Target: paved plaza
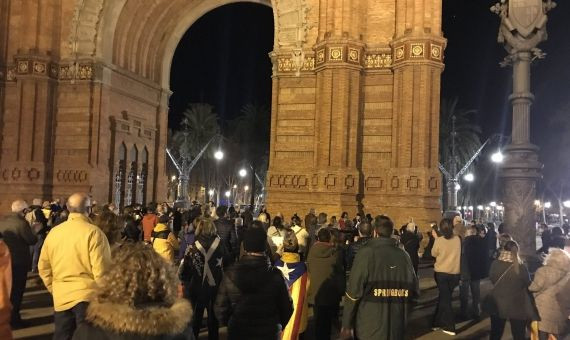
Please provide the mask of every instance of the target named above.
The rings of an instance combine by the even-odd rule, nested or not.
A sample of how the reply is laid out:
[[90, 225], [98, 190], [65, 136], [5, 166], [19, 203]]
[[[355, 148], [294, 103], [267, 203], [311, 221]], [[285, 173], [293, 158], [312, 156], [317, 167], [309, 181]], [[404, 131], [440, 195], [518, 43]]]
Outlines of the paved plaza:
[[[490, 331], [490, 319], [483, 314], [481, 320], [457, 320], [457, 336], [453, 337], [445, 335], [440, 331], [431, 331], [431, 321], [434, 314], [437, 301], [438, 292], [433, 275], [433, 263], [420, 263], [420, 285], [421, 295], [419, 301], [414, 310], [409, 321], [407, 339], [435, 340], [444, 339], [488, 339]], [[14, 331], [14, 339], [39, 340], [51, 340], [54, 328], [53, 321], [53, 311], [51, 297], [45, 289], [38, 276], [31, 274], [29, 278], [22, 308], [22, 317], [32, 325], [28, 328]], [[492, 286], [489, 279], [481, 280], [481, 300], [491, 290]], [[454, 310], [458, 315], [459, 307], [459, 288], [454, 291]], [[502, 340], [512, 340], [508, 324]], [[207, 340], [206, 328], [202, 328], [199, 340]], [[226, 329], [220, 328], [220, 340], [226, 339]], [[537, 237], [537, 248], [541, 248], [541, 239]], [[312, 323], [310, 321], [307, 334], [311, 334]], [[563, 340], [570, 340], [570, 336], [566, 336]], [[313, 337], [308, 337], [304, 340], [313, 340]], [[570, 245], [565, 249], [570, 252]], [[333, 339], [339, 338], [335, 335]], [[207, 323], [203, 322], [204, 327]]]
[[[14, 331], [15, 339], [40, 340], [46, 340], [51, 339], [54, 327], [52, 314], [51, 297], [42, 285], [38, 276], [32, 274], [28, 280], [28, 284], [24, 299], [22, 317], [32, 325], [28, 328]], [[433, 267], [429, 264], [422, 264], [420, 268], [420, 279], [421, 297], [412, 315], [408, 328], [408, 339], [430, 340], [452, 338], [440, 332], [433, 332], [430, 327], [431, 319], [434, 313], [437, 299], [437, 290], [433, 276]], [[487, 317], [479, 321], [465, 321], [458, 324], [458, 334], [455, 339], [487, 339], [490, 329], [490, 322]], [[488, 280], [484, 280], [481, 285], [482, 295], [486, 294], [492, 286]], [[454, 295], [454, 308], [459, 309], [458, 290], [457, 288]], [[225, 328], [220, 329], [221, 339], [225, 339], [226, 333]], [[199, 339], [207, 339], [207, 334], [204, 328]], [[510, 339], [507, 326], [504, 339]]]

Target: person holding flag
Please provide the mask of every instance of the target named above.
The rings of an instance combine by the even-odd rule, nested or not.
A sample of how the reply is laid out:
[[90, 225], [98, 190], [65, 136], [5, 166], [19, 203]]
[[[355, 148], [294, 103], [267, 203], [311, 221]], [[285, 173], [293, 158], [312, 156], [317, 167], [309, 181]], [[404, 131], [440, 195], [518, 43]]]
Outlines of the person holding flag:
[[298, 340], [303, 332], [304, 333], [307, 327], [308, 313], [308, 309], [307, 290], [309, 282], [306, 264], [300, 260], [298, 241], [294, 231], [288, 230], [285, 234], [283, 240], [283, 253], [280, 259], [275, 262], [275, 266], [281, 271], [286, 281], [289, 292], [293, 301], [293, 314], [285, 328], [284, 327], [281, 340]]

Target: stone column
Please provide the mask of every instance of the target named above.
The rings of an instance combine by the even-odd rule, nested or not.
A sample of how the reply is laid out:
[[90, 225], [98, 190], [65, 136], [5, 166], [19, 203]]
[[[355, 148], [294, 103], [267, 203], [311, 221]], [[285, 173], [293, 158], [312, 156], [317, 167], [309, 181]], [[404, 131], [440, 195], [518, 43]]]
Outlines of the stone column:
[[545, 56], [536, 46], [546, 39], [546, 13], [556, 5], [550, 0], [512, 0], [498, 3], [490, 9], [501, 17], [501, 23], [498, 42], [504, 43], [508, 54], [502, 66], [513, 65], [513, 93], [510, 97], [513, 117], [512, 130], [512, 141], [506, 148], [506, 157], [500, 173], [503, 180], [503, 199], [505, 207], [505, 215], [504, 219], [507, 232], [519, 243], [521, 256], [529, 260], [535, 258], [536, 248], [536, 224], [533, 205], [536, 194], [536, 182], [541, 176], [540, 171], [542, 167], [538, 160], [538, 147], [530, 143], [530, 109], [534, 97], [531, 92], [530, 75], [530, 66], [533, 59]]

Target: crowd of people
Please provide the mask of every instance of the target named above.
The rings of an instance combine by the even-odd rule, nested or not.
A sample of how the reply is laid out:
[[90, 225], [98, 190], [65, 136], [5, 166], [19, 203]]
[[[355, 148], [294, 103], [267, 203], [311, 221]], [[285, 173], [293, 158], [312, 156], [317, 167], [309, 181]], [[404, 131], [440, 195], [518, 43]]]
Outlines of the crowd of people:
[[[506, 321], [510, 322], [513, 339], [524, 339], [530, 322], [537, 321], [540, 340], [567, 333], [570, 311], [570, 256], [564, 249], [567, 231], [557, 227], [548, 231], [548, 243], [539, 251], [545, 254], [544, 264], [532, 278], [519, 256], [517, 242], [493, 224], [466, 223], [458, 216], [432, 224], [425, 238], [413, 220], [396, 229], [393, 221], [386, 215], [357, 214], [352, 220], [345, 211], [338, 218], [310, 209], [304, 220], [296, 214], [289, 219], [278, 213], [273, 216], [263, 207], [258, 214], [249, 209], [193, 203], [189, 208], [175, 207], [165, 203], [126, 207], [121, 212], [114, 204], [99, 206], [85, 194], [78, 193], [69, 197], [66, 203], [33, 201], [30, 207], [23, 199], [12, 202], [12, 213], [0, 221], [0, 339], [11, 339], [11, 330], [28, 326], [19, 314], [28, 271], [37, 272], [53, 298], [55, 331], [53, 339], [197, 339], [202, 326], [207, 327], [208, 339], [219, 339], [219, 327], [227, 326], [228, 339], [331, 339], [336, 333], [343, 339], [404, 339], [408, 315], [420, 296], [418, 277], [420, 258], [433, 264], [439, 294], [432, 328], [450, 336], [456, 335], [457, 320], [480, 319], [482, 311], [491, 318], [491, 339], [501, 339]], [[481, 300], [480, 281], [487, 278], [493, 283], [493, 290]], [[460, 313], [456, 316], [452, 307], [452, 294], [459, 285]], [[308, 334], [308, 319], [313, 316], [312, 334]]]

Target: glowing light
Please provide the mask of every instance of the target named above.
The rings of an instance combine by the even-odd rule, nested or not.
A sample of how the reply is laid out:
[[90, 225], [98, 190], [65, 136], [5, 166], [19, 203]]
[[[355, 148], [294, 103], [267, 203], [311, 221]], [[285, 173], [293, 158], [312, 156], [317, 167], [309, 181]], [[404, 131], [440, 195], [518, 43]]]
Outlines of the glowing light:
[[464, 180], [468, 182], [473, 182], [475, 178], [473, 174], [471, 173], [469, 173], [464, 176]]
[[233, 189], [237, 189], [237, 184], [234, 184], [233, 187]]
[[173, 176], [171, 177], [172, 181], [174, 181], [178, 178], [175, 176]]
[[545, 201], [544, 206], [546, 209], [550, 209], [552, 205], [551, 206], [551, 202], [546, 202]]
[[247, 173], [246, 169], [241, 169], [240, 171], [239, 169], [239, 174], [241, 177], [245, 177], [247, 174]]
[[478, 205], [477, 208], [479, 210], [484, 210], [484, 207], [482, 205]]
[[246, 185], [244, 188], [245, 191], [248, 191], [249, 190], [249, 186]]
[[461, 186], [459, 184], [455, 184], [455, 190], [457, 191], [461, 190]]
[[491, 158], [492, 162], [497, 163], [502, 163], [504, 159], [504, 156], [500, 150], [493, 154], [492, 154]]
[[485, 209], [486, 211], [490, 211], [488, 210], [492, 209], [488, 206], [486, 206]]
[[471, 212], [472, 210], [473, 212], [474, 208], [473, 206], [469, 206], [468, 208]]
[[541, 204], [540, 200], [535, 200], [534, 203], [535, 206], [539, 207]]
[[497, 205], [497, 203], [493, 201], [494, 202], [490, 202], [490, 206], [492, 207], [496, 207]]
[[570, 200], [565, 201], [563, 203], [564, 207], [569, 208], [570, 208]]
[[208, 193], [209, 193], [210, 196], [213, 196], [214, 194], [214, 190], [212, 189], [210, 189]]
[[225, 194], [225, 196], [229, 198], [231, 194], [231, 192], [230, 191], [226, 191]]
[[224, 158], [224, 154], [221, 150], [217, 150], [214, 154], [215, 159], [220, 160], [222, 160]]

